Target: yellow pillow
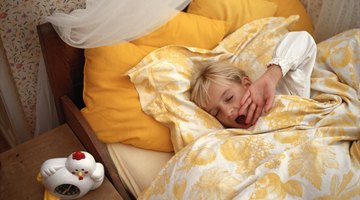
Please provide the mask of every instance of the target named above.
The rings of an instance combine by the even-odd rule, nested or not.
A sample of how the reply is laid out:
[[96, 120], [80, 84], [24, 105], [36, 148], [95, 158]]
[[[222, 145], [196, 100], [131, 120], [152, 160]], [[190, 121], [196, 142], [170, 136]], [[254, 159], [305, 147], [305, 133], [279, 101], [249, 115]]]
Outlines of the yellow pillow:
[[297, 31], [304, 30], [308, 32], [313, 35], [314, 31], [314, 30], [310, 17], [307, 13], [302, 3], [298, 0], [267, 0], [267, 1], [275, 3], [279, 6], [275, 14], [275, 16], [282, 17], [287, 17], [293, 15], [299, 15], [300, 17], [299, 21], [291, 26], [289, 29], [291, 31]]
[[86, 107], [82, 109], [82, 112], [100, 140], [107, 143], [121, 142], [134, 145], [143, 148], [170, 152], [173, 148], [171, 143], [168, 129], [155, 121], [150, 117], [142, 112], [140, 103], [138, 100], [138, 95], [133, 85], [125, 73], [130, 67], [135, 65], [146, 55], [156, 47], [142, 46], [137, 46], [128, 42], [118, 45], [108, 46], [90, 49], [85, 49], [84, 86], [83, 96]]
[[271, 2], [263, 0], [193, 0], [189, 5], [188, 12], [208, 17], [213, 19], [226, 20], [229, 24], [229, 29], [228, 33], [231, 33], [240, 27], [247, 23], [257, 19], [274, 16], [277, 9], [277, 5]]
[[157, 47], [161, 47], [169, 45], [179, 45], [190, 46], [207, 49], [212, 49], [223, 39], [225, 31], [226, 33], [228, 29], [225, 22], [221, 20], [215, 20], [205, 17], [188, 13], [181, 12], [172, 19], [172, 20], [153, 32], [147, 35], [131, 42], [135, 44], [147, 45]]
[[[160, 45], [172, 44], [171, 38], [175, 35], [177, 44], [199, 47], [205, 45], [212, 48], [218, 44], [225, 37], [226, 27], [225, 22], [185, 13], [180, 13], [180, 18], [176, 17], [164, 26], [160, 28], [162, 35], [141, 38], [137, 40], [136, 44], [129, 42], [108, 46], [89, 49], [85, 49], [84, 88], [83, 96], [86, 107], [82, 109], [82, 112], [100, 140], [106, 143], [120, 142], [133, 145], [141, 148], [169, 152], [174, 151], [170, 138], [170, 134], [168, 128], [153, 119], [142, 111], [138, 94], [126, 73], [131, 68], [150, 52], [157, 48], [145, 44], [155, 44], [158, 40]], [[205, 27], [192, 32], [190, 27]], [[186, 33], [183, 39], [182, 33]]]

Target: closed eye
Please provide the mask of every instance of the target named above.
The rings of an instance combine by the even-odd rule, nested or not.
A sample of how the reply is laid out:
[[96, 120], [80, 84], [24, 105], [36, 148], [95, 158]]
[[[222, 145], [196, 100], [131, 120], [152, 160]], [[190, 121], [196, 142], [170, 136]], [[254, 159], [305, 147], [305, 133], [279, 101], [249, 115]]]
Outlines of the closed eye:
[[233, 96], [228, 97], [225, 101], [227, 102], [230, 102], [232, 100]]

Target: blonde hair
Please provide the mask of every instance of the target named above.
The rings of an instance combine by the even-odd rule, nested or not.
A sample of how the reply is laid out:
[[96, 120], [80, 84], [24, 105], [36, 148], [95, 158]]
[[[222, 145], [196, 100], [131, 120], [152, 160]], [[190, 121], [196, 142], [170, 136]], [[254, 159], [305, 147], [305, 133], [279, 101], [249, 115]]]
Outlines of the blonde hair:
[[230, 82], [234, 82], [242, 84], [242, 78], [247, 75], [240, 69], [234, 65], [230, 63], [224, 61], [220, 61], [206, 66], [199, 72], [194, 77], [191, 86], [191, 94], [190, 99], [199, 106], [203, 108], [209, 103], [209, 96], [208, 92], [209, 88], [211, 82], [226, 85]]

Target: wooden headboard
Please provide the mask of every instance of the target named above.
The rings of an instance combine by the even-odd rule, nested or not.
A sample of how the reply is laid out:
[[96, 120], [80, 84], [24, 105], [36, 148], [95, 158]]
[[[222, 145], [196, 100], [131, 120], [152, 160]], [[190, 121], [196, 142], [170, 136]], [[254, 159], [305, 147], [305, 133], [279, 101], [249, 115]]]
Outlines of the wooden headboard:
[[96, 160], [104, 165], [107, 178], [109, 179], [120, 194], [124, 200], [134, 199], [130, 192], [127, 191], [118, 174], [115, 166], [107, 150], [106, 145], [98, 140], [94, 132], [80, 111], [84, 106], [82, 95], [83, 89], [83, 71], [85, 58], [84, 57], [84, 50], [82, 49], [72, 47], [63, 42], [55, 30], [50, 23], [46, 23], [37, 26], [37, 29], [46, 69], [56, 106], [58, 116], [61, 123], [67, 123], [88, 152], [92, 154]]
[[65, 122], [64, 115], [62, 112], [60, 98], [63, 96], [68, 96], [75, 104], [80, 109], [84, 107], [82, 95], [83, 85], [83, 68], [85, 59], [84, 58], [84, 50], [72, 47], [63, 42], [49, 22], [38, 26], [38, 33], [45, 64], [56, 106], [59, 118], [62, 123]]

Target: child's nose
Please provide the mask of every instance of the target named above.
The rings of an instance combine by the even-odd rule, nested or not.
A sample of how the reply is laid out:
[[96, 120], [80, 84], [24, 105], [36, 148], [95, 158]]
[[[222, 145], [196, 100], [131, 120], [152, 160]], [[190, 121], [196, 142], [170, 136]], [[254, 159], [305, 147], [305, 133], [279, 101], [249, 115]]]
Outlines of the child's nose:
[[225, 109], [224, 113], [226, 114], [226, 117], [233, 117], [236, 113], [236, 109], [235, 108], [231, 106], [227, 106]]

